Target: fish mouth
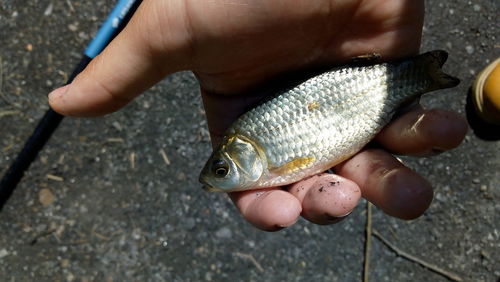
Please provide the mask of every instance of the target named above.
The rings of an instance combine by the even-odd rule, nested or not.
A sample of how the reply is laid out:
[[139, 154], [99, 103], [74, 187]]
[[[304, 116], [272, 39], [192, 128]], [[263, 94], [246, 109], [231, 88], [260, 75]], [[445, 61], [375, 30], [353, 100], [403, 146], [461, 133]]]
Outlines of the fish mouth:
[[200, 176], [199, 181], [202, 185], [202, 189], [208, 192], [221, 192], [221, 190], [214, 187], [209, 184], [201, 177]]
[[207, 184], [203, 184], [202, 187], [202, 189], [208, 192], [220, 192], [220, 190]]

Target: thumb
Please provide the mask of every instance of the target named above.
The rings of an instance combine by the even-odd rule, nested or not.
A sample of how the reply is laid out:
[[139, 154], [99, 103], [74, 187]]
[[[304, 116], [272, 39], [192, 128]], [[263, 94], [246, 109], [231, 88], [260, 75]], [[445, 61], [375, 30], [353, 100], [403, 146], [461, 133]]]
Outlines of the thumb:
[[183, 6], [168, 5], [168, 10], [163, 1], [144, 1], [138, 9], [128, 24], [120, 34], [103, 50], [101, 54], [93, 59], [83, 72], [78, 75], [72, 83], [52, 91], [49, 95], [49, 104], [56, 111], [64, 115], [77, 116], [95, 116], [107, 114], [120, 109], [137, 96], [169, 74], [181, 70], [189, 68], [189, 61], [188, 50], [189, 39], [182, 13]]

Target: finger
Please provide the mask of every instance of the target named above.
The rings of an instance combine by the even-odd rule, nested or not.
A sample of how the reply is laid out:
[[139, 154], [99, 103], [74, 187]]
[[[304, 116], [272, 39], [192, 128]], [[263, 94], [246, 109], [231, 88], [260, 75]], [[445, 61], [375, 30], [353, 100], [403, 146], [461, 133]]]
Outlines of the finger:
[[392, 153], [401, 154], [422, 156], [435, 154], [457, 147], [465, 137], [468, 127], [466, 121], [463, 117], [456, 113], [448, 111], [435, 109], [431, 110], [424, 110], [420, 107], [403, 115], [392, 122], [379, 133], [376, 139], [383, 146]]
[[[49, 94], [49, 103], [54, 110], [62, 114], [76, 116], [92, 116], [101, 115], [115, 111], [125, 105], [135, 97], [168, 74], [184, 68], [188, 58], [185, 54], [187, 49], [189, 38], [181, 15], [184, 13], [175, 14], [177, 6], [171, 3], [170, 11], [159, 6], [166, 1], [144, 1], [123, 31], [107, 46], [100, 55], [93, 59], [83, 72], [78, 75], [70, 85], [55, 90]], [[167, 18], [171, 18], [167, 30], [160, 29], [160, 23]], [[157, 10], [166, 11], [166, 14], [160, 14]]]
[[245, 112], [249, 110], [249, 105], [254, 105], [260, 101], [265, 95], [261, 93], [252, 93], [252, 95], [218, 95], [214, 93], [211, 93], [201, 88], [202, 97], [211, 139], [214, 148], [219, 144], [225, 134], [226, 131], [235, 120]]
[[294, 224], [300, 215], [301, 211], [300, 202], [291, 194], [278, 188], [270, 188], [268, 189], [229, 193], [229, 195], [245, 218], [252, 224], [258, 228], [267, 231], [276, 231]]
[[406, 167], [394, 157], [386, 152], [379, 150], [372, 149], [360, 152], [352, 158], [345, 162], [335, 167], [336, 173], [357, 183], [361, 187], [362, 196], [377, 206], [389, 215], [404, 219], [413, 219], [419, 217], [429, 206], [432, 200], [433, 192], [431, 185], [428, 181], [410, 169]]
[[325, 173], [308, 178], [294, 184], [289, 187], [289, 192], [293, 195], [298, 198], [302, 206], [302, 216], [306, 219], [317, 224], [330, 224], [337, 223], [351, 213], [361, 198], [361, 191], [357, 184], [345, 178], [332, 174]]

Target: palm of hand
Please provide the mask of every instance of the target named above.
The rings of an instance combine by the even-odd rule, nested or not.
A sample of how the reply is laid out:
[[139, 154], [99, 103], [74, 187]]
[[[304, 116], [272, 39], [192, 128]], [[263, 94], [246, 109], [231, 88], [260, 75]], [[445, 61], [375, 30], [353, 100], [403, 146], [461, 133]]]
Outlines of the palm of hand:
[[[242, 112], [253, 99], [246, 97], [226, 99], [212, 96], [240, 93], [281, 73], [307, 68], [330, 66], [346, 62], [353, 56], [371, 53], [381, 54], [385, 60], [408, 56], [418, 53], [423, 19], [423, 4], [419, 1], [382, 0], [360, 1], [259, 1], [237, 0], [231, 1], [218, 0], [206, 2], [202, 5], [189, 1], [185, 2], [187, 25], [191, 35], [191, 61], [188, 68], [194, 71], [200, 83], [205, 99], [214, 143], [218, 143], [225, 130]], [[222, 111], [229, 106], [235, 110], [229, 111]]]
[[194, 70], [204, 90], [216, 93], [235, 93], [262, 82], [282, 72], [308, 67], [331, 65], [345, 62], [352, 56], [376, 52], [389, 59], [411, 55], [418, 52], [423, 18], [423, 4], [419, 1], [382, 0], [360, 1], [286, 1], [214, 0], [200, 5], [198, 1], [185, 1], [186, 25], [190, 35], [191, 55], [190, 69]]
[[[423, 14], [423, 5], [417, 1], [245, 1], [247, 5], [230, 5], [219, 2], [207, 2], [205, 6], [187, 5], [191, 31], [193, 35], [192, 66], [200, 82], [213, 143], [218, 144], [225, 130], [251, 103], [260, 98], [234, 95], [283, 72], [299, 69], [326, 66], [346, 62], [352, 56], [376, 52], [389, 59], [411, 55], [418, 52]], [[310, 193], [293, 193], [293, 197], [279, 190], [273, 189], [267, 190], [275, 197], [255, 197], [259, 192], [232, 193], [232, 197], [247, 219], [259, 227], [272, 230], [289, 224], [295, 220], [299, 209], [306, 219], [319, 223], [328, 223], [349, 212], [356, 202], [360, 194], [355, 192], [357, 187], [348, 181], [344, 181], [342, 187], [345, 191], [339, 194], [351, 196], [351, 202], [339, 195], [332, 196], [332, 202], [340, 202], [350, 207], [344, 210], [320, 204], [312, 184], [308, 185]], [[283, 215], [284, 206], [296, 206]]]

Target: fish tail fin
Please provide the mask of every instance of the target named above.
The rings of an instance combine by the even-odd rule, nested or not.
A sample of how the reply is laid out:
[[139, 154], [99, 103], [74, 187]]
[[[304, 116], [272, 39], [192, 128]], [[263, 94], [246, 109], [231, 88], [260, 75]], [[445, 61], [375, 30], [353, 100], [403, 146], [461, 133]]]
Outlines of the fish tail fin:
[[430, 77], [433, 82], [432, 86], [433, 90], [456, 87], [460, 83], [460, 79], [447, 74], [443, 72], [442, 67], [446, 61], [448, 57], [448, 53], [443, 50], [434, 50], [417, 56], [416, 60], [421, 61], [425, 67], [427, 73]]

